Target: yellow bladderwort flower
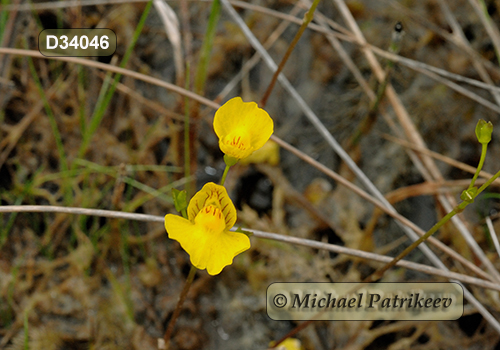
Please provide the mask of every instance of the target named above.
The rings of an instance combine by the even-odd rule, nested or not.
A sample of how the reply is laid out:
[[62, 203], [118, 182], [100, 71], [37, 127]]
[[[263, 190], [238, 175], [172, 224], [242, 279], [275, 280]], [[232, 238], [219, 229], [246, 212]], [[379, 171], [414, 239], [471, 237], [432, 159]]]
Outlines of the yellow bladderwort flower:
[[194, 195], [188, 206], [187, 213], [188, 219], [172, 214], [165, 215], [165, 227], [170, 238], [178, 241], [182, 247], [190, 256], [191, 263], [198, 269], [206, 269], [210, 275], [219, 274], [225, 266], [230, 265], [236, 255], [250, 248], [250, 241], [246, 234], [228, 231], [236, 223], [236, 210], [224, 187], [213, 183], [207, 183], [201, 190]]
[[264, 145], [273, 133], [273, 121], [265, 110], [259, 108], [255, 102], [243, 102], [239, 96], [229, 100], [216, 111], [214, 119], [214, 128], [215, 132], [219, 138], [219, 144], [220, 148], [225, 155], [226, 164], [232, 165], [241, 159], [245, 158]]

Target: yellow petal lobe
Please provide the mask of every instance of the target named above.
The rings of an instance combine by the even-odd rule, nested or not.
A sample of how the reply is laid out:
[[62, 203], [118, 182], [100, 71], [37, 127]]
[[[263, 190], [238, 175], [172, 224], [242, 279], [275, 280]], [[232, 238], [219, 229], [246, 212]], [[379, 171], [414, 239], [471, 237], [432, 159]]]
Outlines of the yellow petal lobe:
[[206, 269], [206, 264], [209, 258], [208, 253], [205, 248], [209, 237], [203, 227], [192, 223], [188, 220], [176, 215], [170, 214], [165, 215], [165, 225], [169, 238], [178, 241], [183, 249], [190, 255], [191, 264], [200, 269]]
[[211, 252], [211, 258], [207, 263], [207, 272], [211, 275], [219, 274], [225, 266], [232, 264], [234, 257], [244, 251], [250, 248], [250, 240], [245, 234], [234, 232], [226, 231], [215, 239], [210, 241], [209, 244]]

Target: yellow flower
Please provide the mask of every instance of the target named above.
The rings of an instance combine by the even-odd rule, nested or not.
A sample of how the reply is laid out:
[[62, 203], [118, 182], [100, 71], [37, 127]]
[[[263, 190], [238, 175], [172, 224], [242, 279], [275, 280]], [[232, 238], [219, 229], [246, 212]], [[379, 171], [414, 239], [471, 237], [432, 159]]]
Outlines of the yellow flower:
[[182, 247], [190, 256], [191, 263], [199, 269], [206, 269], [210, 275], [215, 275], [220, 273], [224, 267], [231, 264], [234, 257], [250, 247], [250, 240], [245, 234], [229, 231], [236, 221], [236, 210], [224, 187], [213, 183], [207, 183], [201, 190], [194, 195], [187, 208], [188, 219], [172, 214], [165, 215], [165, 227], [170, 238], [178, 241]]
[[255, 102], [243, 102], [239, 96], [229, 100], [216, 111], [214, 119], [214, 128], [215, 132], [219, 138], [219, 145], [223, 153], [237, 160], [245, 158], [264, 145], [273, 133], [273, 121], [265, 110], [259, 108]]
[[[300, 340], [292, 338], [286, 338], [281, 344], [276, 347], [276, 350], [302, 350], [304, 349], [300, 341]], [[273, 342], [275, 341], [271, 342], [270, 346], [273, 346], [275, 342]]]

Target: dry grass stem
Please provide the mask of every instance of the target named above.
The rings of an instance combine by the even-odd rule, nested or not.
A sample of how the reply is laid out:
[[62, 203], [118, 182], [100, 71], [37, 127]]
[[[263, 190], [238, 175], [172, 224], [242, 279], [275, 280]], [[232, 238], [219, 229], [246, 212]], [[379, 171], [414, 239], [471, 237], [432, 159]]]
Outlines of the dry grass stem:
[[[387, 134], [384, 134], [383, 137], [392, 142], [397, 143], [407, 148], [409, 148], [417, 152], [425, 154], [430, 156], [454, 167], [470, 173], [475, 175], [476, 168], [443, 155], [425, 148], [421, 148], [414, 145], [406, 141], [397, 138]], [[494, 175], [481, 169], [479, 176], [487, 180]], [[493, 183], [500, 187], [500, 180], [497, 179]]]
[[494, 245], [498, 255], [500, 256], [500, 246], [498, 238], [491, 219], [488, 215], [488, 217], [486, 217], [486, 222], [491, 239]]
[[[0, 213], [20, 213], [27, 212], [54, 213], [62, 213], [78, 215], [95, 216], [119, 219], [160, 223], [164, 223], [164, 217], [160, 216], [107, 210], [54, 206], [32, 205], [23, 205], [17, 206], [0, 206]], [[340, 246], [297, 237], [288, 236], [251, 229], [245, 229], [245, 231], [251, 232], [254, 237], [305, 246], [311, 248], [325, 250], [337, 253], [374, 261], [386, 263], [392, 261], [391, 257]], [[403, 260], [396, 265], [398, 266], [446, 278], [451, 280], [455, 279], [464, 282], [490, 289], [500, 291], [500, 284], [494, 283], [473, 277], [449, 271], [445, 271], [428, 266]], [[233, 230], [237, 230], [236, 226]]]

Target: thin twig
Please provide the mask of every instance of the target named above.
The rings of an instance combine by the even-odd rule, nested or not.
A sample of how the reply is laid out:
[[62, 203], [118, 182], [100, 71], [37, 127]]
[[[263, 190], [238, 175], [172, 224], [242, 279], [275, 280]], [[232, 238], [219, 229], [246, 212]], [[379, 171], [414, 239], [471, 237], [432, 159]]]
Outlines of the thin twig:
[[[52, 213], [65, 213], [69, 214], [93, 216], [159, 223], [164, 223], [164, 217], [155, 215], [132, 213], [108, 210], [55, 206], [33, 205], [12, 205], [10, 206], [0, 206], [0, 213], [14, 213], [29, 212]], [[384, 263], [391, 261], [393, 258], [373, 253], [362, 251], [350, 248], [297, 237], [283, 235], [245, 228], [245, 231], [251, 232], [254, 237], [264, 239], [268, 239], [281, 242], [303, 246], [316, 249], [320, 249], [364, 259], [376, 261]], [[430, 266], [402, 260], [396, 265], [398, 266], [429, 274], [446, 278], [459, 280], [463, 282], [494, 290], [500, 291], [500, 284], [462, 274], [449, 271], [445, 271]], [[236, 230], [239, 228], [235, 227], [231, 230]]]
[[[219, 102], [228, 95], [230, 91], [236, 87], [238, 83], [242, 80], [244, 76], [247, 76], [251, 69], [261, 60], [261, 56], [259, 52], [255, 52], [253, 56], [249, 60], [245, 62], [243, 66], [240, 70], [231, 80], [217, 96], [215, 99], [216, 102]], [[265, 50], [270, 49], [283, 33], [287, 29], [291, 22], [284, 19], [277, 27], [269, 36], [264, 44]], [[297, 3], [290, 12], [290, 16], [294, 16], [301, 10]]]
[[500, 256], [500, 246], [499, 241], [497, 236], [491, 219], [489, 215], [486, 219], [487, 226], [490, 234], [491, 239], [493, 242], [498, 255]]
[[17, 206], [14, 205], [10, 206], [0, 206], [0, 213], [40, 212], [45, 213], [63, 213], [80, 215], [95, 216], [139, 221], [154, 222], [164, 222], [164, 217], [146, 214], [132, 213], [99, 209], [80, 208], [57, 206], [33, 205], [21, 205]]
[[[421, 148], [410, 143], [406, 141], [392, 136], [387, 134], [381, 136], [390, 141], [411, 149], [417, 152], [425, 154], [430, 156], [447, 164], [467, 172], [474, 174], [477, 168], [464, 163], [430, 150], [426, 148]], [[494, 175], [490, 173], [483, 170], [481, 170], [479, 174], [482, 178], [487, 179], [491, 178]], [[500, 180], [496, 179], [493, 183], [500, 186]]]
[[137, 79], [158, 86], [162, 87], [190, 98], [214, 109], [220, 108], [220, 105], [206, 98], [178, 86], [150, 76], [127, 69], [86, 59], [74, 57], [50, 57], [43, 56], [40, 52], [32, 50], [27, 50], [11, 48], [0, 48], [0, 53], [10, 54], [24, 56], [29, 56], [44, 59], [53, 59], [87, 66], [115, 73], [117, 73]]
[[[464, 51], [471, 56], [473, 65], [476, 69], [483, 80], [493, 86], [493, 83], [488, 73], [483, 65], [480, 60], [477, 59], [477, 54], [471, 46], [456, 17], [449, 8], [448, 4], [443, 0], [438, 0], [439, 5], [445, 16], [449, 24], [452, 29], [451, 40], [453, 42]], [[496, 101], [499, 106], [500, 104], [500, 93], [491, 90], [491, 92]]]
[[169, 349], [170, 345], [170, 341], [177, 319], [180, 314], [183, 305], [195, 276], [198, 269], [194, 266], [191, 266], [190, 271], [186, 280], [175, 309], [171, 319], [167, 328], [164, 335], [165, 349]]
[[365, 46], [378, 55], [402, 64], [416, 71], [428, 76], [428, 77], [447, 86], [453, 90], [486, 107], [497, 113], [500, 113], [500, 107], [497, 105], [468, 90], [444, 77], [449, 77], [449, 78], [491, 91], [493, 93], [498, 93], [500, 89], [481, 82], [477, 80], [468, 78], [448, 72], [442, 69], [438, 68], [419, 62], [399, 56], [368, 44]]
[[480, 19], [493, 44], [497, 58], [500, 64], [500, 34], [499, 30], [496, 26], [492, 24], [491, 18], [485, 13], [487, 11], [486, 6], [482, 0], [480, 5], [479, 0], [469, 0], [469, 2]]
[[304, 17], [303, 22], [300, 27], [292, 41], [288, 46], [287, 50], [284, 55], [280, 63], [274, 73], [270, 83], [261, 100], [260, 105], [264, 108], [271, 93], [279, 76], [290, 56], [295, 47], [302, 36], [308, 25], [312, 20], [314, 16], [314, 12], [319, 3], [320, 0], [314, 0], [312, 4], [307, 12]]

